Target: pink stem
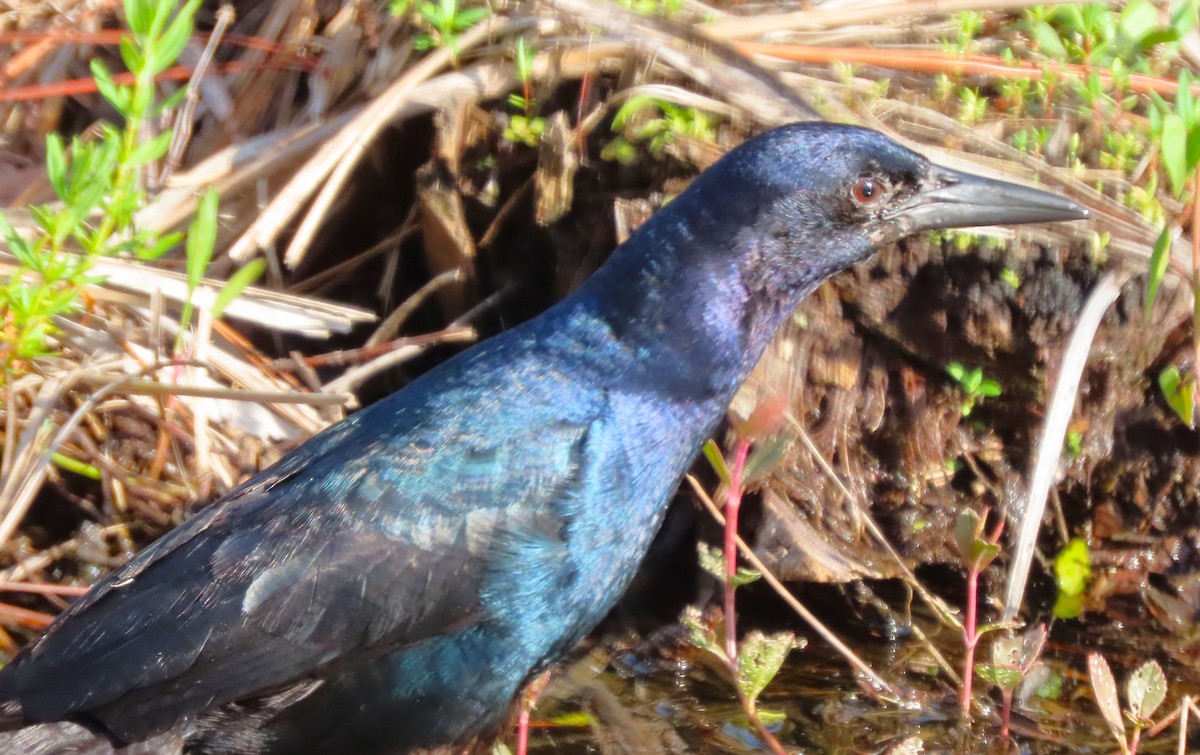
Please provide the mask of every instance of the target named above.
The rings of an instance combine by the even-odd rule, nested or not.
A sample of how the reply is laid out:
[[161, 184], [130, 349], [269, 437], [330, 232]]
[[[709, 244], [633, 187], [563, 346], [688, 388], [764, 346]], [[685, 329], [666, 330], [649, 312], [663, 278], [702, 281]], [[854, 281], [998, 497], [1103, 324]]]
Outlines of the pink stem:
[[530, 712], [534, 706], [550, 680], [550, 672], [546, 671], [528, 685], [522, 695], [523, 699], [518, 715], [516, 755], [527, 755], [530, 724]]
[[726, 500], [725, 522], [724, 557], [726, 572], [724, 595], [725, 649], [728, 658], [736, 667], [737, 651], [735, 611], [735, 586], [734, 582], [737, 566], [737, 547], [738, 517], [743, 491], [743, 471], [750, 447], [750, 440], [740, 439], [735, 450]]
[[964, 624], [965, 655], [964, 660], [961, 714], [964, 719], [969, 718], [972, 693], [974, 658], [975, 650], [979, 639], [976, 635], [976, 619], [979, 572], [972, 568], [968, 573], [966, 604]]

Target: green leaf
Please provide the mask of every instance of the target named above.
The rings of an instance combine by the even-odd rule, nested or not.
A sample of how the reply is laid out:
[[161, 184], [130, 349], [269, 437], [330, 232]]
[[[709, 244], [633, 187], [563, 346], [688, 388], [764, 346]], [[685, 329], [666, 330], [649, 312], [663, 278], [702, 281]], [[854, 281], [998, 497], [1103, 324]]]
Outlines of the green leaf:
[[154, 15], [154, 0], [125, 0], [124, 5], [127, 26], [136, 35], [140, 37], [145, 36], [150, 30]]
[[151, 110], [150, 117], [159, 117], [163, 113], [171, 110], [178, 106], [184, 99], [187, 95], [187, 86], [182, 86], [177, 89], [169, 96], [154, 106]]
[[1148, 268], [1146, 297], [1144, 309], [1144, 316], [1148, 320], [1156, 299], [1169, 262], [1171, 242], [1171, 227], [1169, 224], [1164, 226], [1155, 243], [1149, 263]]
[[1068, 56], [1067, 52], [1057, 31], [1046, 21], [1039, 21], [1031, 27], [1030, 32], [1038, 49], [1044, 56], [1056, 60], [1066, 60]]
[[1139, 43], [1148, 34], [1158, 28], [1158, 10], [1147, 0], [1135, 0], [1127, 5], [1120, 14], [1117, 27], [1117, 34], [1132, 42]]
[[186, 268], [188, 288], [192, 289], [200, 283], [212, 258], [217, 232], [217, 217], [219, 194], [215, 189], [209, 189], [200, 199], [195, 216], [189, 226], [186, 245]]
[[176, 232], [164, 235], [152, 241], [154, 243], [142, 243], [135, 247], [135, 254], [139, 259], [148, 260], [152, 260], [157, 259], [181, 242], [184, 238], [184, 234]]
[[1158, 384], [1169, 406], [1184, 423], [1192, 428], [1194, 417], [1194, 396], [1195, 386], [1191, 379], [1183, 379], [1178, 369], [1172, 364], [1160, 371], [1158, 378]]
[[[699, 562], [703, 570], [723, 584], [726, 580], [726, 567], [723, 549], [700, 542], [697, 546]], [[761, 575], [758, 571], [739, 566], [729, 581], [735, 589], [761, 579]]]
[[1146, 662], [1132, 673], [1126, 684], [1126, 696], [1129, 706], [1129, 712], [1134, 719], [1141, 720], [1149, 719], [1161, 705], [1165, 698], [1168, 686], [1165, 676], [1161, 668], [1154, 660]]
[[119, 49], [122, 59], [128, 70], [136, 74], [142, 72], [146, 62], [141, 50], [133, 39], [124, 35], [120, 40], [119, 45]]
[[124, 117], [128, 117], [130, 112], [131, 93], [130, 88], [116, 85], [108, 68], [99, 58], [93, 58], [90, 62], [90, 68], [99, 93], [120, 114]]
[[969, 561], [969, 554], [973, 551], [974, 543], [980, 539], [984, 525], [983, 519], [974, 511], [970, 509], [963, 509], [956, 518], [954, 531], [955, 543], [960, 555], [965, 561]]
[[174, 64], [185, 47], [193, 32], [193, 23], [195, 12], [199, 5], [199, 0], [190, 0], [176, 16], [156, 43], [155, 66], [151, 73], [157, 74]]
[[752, 709], [761, 693], [776, 675], [792, 649], [797, 647], [795, 635], [789, 632], [765, 635], [757, 629], [747, 634], [741, 643], [738, 652], [738, 685]]
[[488, 8], [478, 8], [461, 11], [454, 19], [453, 26], [455, 31], [465, 31], [489, 16], [490, 12]]
[[43, 263], [34, 253], [28, 242], [18, 234], [8, 222], [6, 217], [0, 212], [0, 233], [4, 238], [11, 252], [15, 255], [22, 266], [33, 271], [40, 271]]
[[1005, 692], [1013, 690], [1020, 684], [1022, 677], [1018, 669], [1006, 666], [998, 666], [987, 664], [978, 664], [975, 671], [977, 675], [989, 683]]
[[1189, 71], [1186, 67], [1181, 70], [1177, 79], [1175, 112], [1182, 118], [1187, 129], [1190, 130], [1198, 125], [1195, 118], [1196, 114], [1194, 100], [1191, 89], [1192, 77]]
[[989, 378], [983, 378], [980, 383], [977, 390], [978, 394], [985, 397], [999, 397], [1002, 393], [1002, 388], [998, 382]]
[[703, 619], [700, 609], [694, 606], [687, 606], [679, 621], [690, 630], [690, 642], [699, 649], [709, 653], [727, 663], [729, 659], [725, 653], [713, 627]]
[[618, 110], [614, 116], [611, 127], [614, 132], [622, 131], [629, 123], [635, 115], [643, 109], [650, 106], [656, 106], [656, 100], [648, 95], [637, 95], [628, 99]]
[[553, 716], [548, 720], [556, 726], [578, 728], [582, 729], [595, 728], [603, 725], [596, 717], [585, 711], [575, 711]]
[[51, 456], [52, 462], [59, 468], [93, 480], [100, 480], [102, 476], [100, 470], [94, 466], [90, 465], [67, 456], [58, 452], [53, 452]]
[[266, 268], [266, 261], [261, 258], [256, 258], [239, 268], [229, 279], [219, 292], [212, 306], [212, 315], [214, 319], [220, 318], [225, 308], [249, 286], [258, 280]]
[[148, 39], [157, 38], [160, 34], [175, 7], [175, 0], [148, 0], [153, 6], [153, 17], [146, 35]]
[[1178, 197], [1185, 186], [1187, 175], [1187, 128], [1183, 120], [1178, 113], [1168, 113], [1163, 120], [1163, 129], [1160, 141], [1160, 151], [1163, 165], [1169, 177], [1174, 195]]
[[720, 448], [714, 439], [709, 439], [703, 447], [703, 454], [722, 482], [728, 485], [731, 481], [731, 476]]
[[788, 719], [785, 712], [772, 709], [757, 709], [756, 715], [760, 722], [769, 729], [774, 730], [774, 728], [782, 725]]
[[126, 164], [132, 167], [141, 165], [161, 159], [166, 153], [170, 146], [173, 136], [172, 131], [164, 131], [138, 145], [126, 160]]
[[66, 183], [67, 167], [67, 160], [64, 146], [61, 136], [56, 133], [50, 133], [46, 139], [46, 165], [48, 178], [57, 196], [62, 200], [67, 201], [67, 187]]

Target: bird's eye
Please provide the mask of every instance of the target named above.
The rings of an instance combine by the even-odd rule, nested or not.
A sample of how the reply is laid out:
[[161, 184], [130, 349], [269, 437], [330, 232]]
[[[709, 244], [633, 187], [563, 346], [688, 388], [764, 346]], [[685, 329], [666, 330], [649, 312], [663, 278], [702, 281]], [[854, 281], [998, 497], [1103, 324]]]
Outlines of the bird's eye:
[[855, 184], [852, 189], [852, 194], [855, 201], [861, 205], [871, 205], [882, 199], [885, 194], [885, 188], [884, 184], [880, 179], [873, 177], [861, 177]]

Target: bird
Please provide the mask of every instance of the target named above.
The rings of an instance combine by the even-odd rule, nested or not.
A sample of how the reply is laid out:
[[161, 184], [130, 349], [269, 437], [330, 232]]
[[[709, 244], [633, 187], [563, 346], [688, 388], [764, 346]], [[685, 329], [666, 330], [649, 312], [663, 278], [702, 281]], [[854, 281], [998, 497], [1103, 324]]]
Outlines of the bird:
[[768, 130], [731, 150], [643, 224], [580, 287], [540, 315], [465, 350], [389, 396], [326, 429], [117, 568], [63, 613], [37, 642], [0, 671], [3, 728], [30, 750], [68, 735], [133, 752], [230, 753], [402, 753], [459, 751], [495, 736], [518, 692], [595, 628], [629, 585], [684, 474], [780, 325], [815, 286], [901, 237], [929, 229], [1083, 219], [1087, 209], [1053, 193], [939, 166], [878, 131], [850, 125], [805, 121]]

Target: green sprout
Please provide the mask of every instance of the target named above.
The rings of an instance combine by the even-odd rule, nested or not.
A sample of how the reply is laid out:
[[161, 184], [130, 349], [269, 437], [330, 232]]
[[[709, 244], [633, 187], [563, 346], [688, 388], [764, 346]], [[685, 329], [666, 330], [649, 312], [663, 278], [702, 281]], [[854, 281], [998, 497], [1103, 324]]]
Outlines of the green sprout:
[[959, 386], [965, 395], [960, 407], [960, 412], [963, 417], [969, 417], [976, 405], [984, 398], [991, 398], [1000, 396], [1002, 392], [1000, 384], [996, 381], [983, 375], [982, 368], [978, 367], [970, 369], [955, 361], [946, 367], [946, 372]]

